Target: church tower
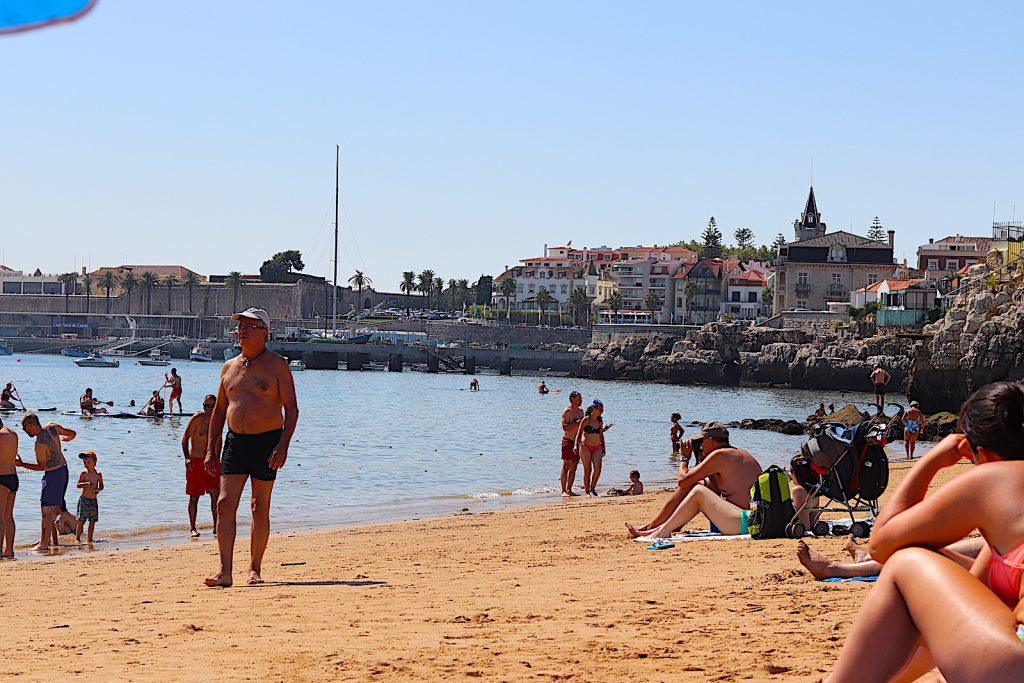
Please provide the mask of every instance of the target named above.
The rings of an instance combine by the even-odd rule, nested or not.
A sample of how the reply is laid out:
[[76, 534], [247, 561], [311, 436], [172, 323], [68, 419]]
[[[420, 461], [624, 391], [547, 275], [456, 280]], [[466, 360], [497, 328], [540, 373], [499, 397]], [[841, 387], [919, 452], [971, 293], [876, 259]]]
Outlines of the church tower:
[[805, 207], [799, 219], [794, 222], [794, 229], [796, 240], [799, 241], [822, 236], [826, 233], [826, 224], [821, 221], [821, 215], [817, 209], [813, 186], [811, 186]]

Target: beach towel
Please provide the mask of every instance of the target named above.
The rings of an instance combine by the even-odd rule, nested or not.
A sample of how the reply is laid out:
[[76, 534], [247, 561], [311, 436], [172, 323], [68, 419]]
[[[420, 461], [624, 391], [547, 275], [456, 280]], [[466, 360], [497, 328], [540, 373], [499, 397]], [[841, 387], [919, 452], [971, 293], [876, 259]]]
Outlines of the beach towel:
[[835, 583], [856, 582], [875, 582], [878, 578], [878, 576], [868, 576], [864, 577], [836, 578], [829, 578], [821, 580], [823, 582]]
[[[726, 535], [708, 530], [702, 531], [696, 531], [680, 533], [673, 535], [670, 540], [674, 543], [704, 540], [737, 540], [742, 539], [751, 540], [750, 534], [730, 535]], [[632, 539], [636, 541], [646, 541], [641, 537]]]

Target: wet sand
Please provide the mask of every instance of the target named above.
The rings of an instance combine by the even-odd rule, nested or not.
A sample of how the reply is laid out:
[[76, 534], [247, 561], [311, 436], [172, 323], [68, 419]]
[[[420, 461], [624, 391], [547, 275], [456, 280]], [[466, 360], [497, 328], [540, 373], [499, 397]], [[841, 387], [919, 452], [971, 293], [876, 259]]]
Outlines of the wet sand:
[[[794, 540], [689, 542], [665, 551], [648, 551], [626, 537], [623, 521], [646, 521], [665, 501], [663, 491], [631, 499], [582, 500], [540, 507], [454, 515], [430, 520], [272, 535], [264, 566], [265, 586], [207, 589], [200, 580], [216, 568], [216, 550], [210, 538], [182, 545], [88, 556], [0, 563], [0, 599], [5, 606], [3, 679], [48, 680], [81, 674], [96, 680], [172, 680], [206, 677], [224, 680], [440, 680], [551, 681], [637, 680], [642, 681], [818, 680], [831, 665], [870, 584], [824, 584], [813, 581], [796, 562]], [[844, 539], [809, 540], [813, 549], [839, 558]], [[236, 581], [244, 584], [248, 542], [241, 538], [236, 555]], [[908, 465], [893, 464], [891, 492]]]

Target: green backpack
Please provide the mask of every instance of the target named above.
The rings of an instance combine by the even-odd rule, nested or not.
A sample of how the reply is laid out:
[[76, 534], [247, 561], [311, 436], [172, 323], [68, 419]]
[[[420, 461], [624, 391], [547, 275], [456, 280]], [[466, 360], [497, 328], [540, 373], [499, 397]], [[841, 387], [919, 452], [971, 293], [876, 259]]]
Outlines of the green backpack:
[[794, 519], [795, 511], [789, 490], [789, 479], [783, 470], [776, 466], [771, 466], [760, 475], [750, 491], [751, 506], [748, 518], [748, 530], [753, 539], [787, 538], [786, 527]]

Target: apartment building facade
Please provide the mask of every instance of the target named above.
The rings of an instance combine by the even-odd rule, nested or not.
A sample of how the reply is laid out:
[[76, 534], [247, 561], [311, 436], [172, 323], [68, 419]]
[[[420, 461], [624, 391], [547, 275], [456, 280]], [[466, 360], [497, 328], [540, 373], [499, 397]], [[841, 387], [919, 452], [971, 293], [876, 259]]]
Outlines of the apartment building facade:
[[929, 279], [936, 280], [951, 276], [964, 267], [984, 260], [990, 251], [993, 239], [989, 237], [975, 237], [956, 234], [936, 241], [930, 239], [928, 244], [919, 246], [917, 250], [917, 268], [925, 273]]

